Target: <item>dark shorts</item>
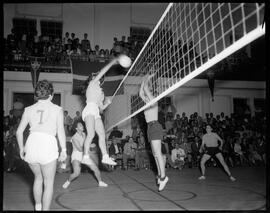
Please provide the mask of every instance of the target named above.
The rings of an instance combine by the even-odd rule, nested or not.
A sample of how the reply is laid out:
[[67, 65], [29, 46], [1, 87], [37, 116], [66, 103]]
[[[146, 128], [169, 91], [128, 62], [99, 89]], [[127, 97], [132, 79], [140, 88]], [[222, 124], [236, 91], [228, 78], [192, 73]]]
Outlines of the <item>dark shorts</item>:
[[148, 123], [148, 127], [147, 134], [149, 143], [150, 142], [153, 140], [163, 140], [163, 129], [161, 125], [158, 121], [153, 121]]
[[217, 147], [206, 147], [206, 149], [204, 153], [205, 154], [210, 155], [212, 157], [219, 153], [221, 153], [221, 150]]

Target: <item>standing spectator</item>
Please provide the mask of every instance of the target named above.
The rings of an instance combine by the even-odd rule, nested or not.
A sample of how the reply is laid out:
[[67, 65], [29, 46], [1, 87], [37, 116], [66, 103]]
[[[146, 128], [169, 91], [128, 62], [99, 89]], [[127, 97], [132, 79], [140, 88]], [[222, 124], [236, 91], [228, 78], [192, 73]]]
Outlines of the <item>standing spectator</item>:
[[171, 116], [172, 115], [167, 115], [167, 118], [165, 124], [166, 129], [166, 133], [169, 135], [173, 135], [174, 133], [174, 131], [173, 126], [174, 128], [173, 124], [173, 120]]
[[130, 137], [128, 142], [124, 145], [123, 152], [123, 170], [126, 170], [127, 168], [127, 163], [128, 159], [135, 159], [135, 150], [137, 149], [137, 145], [134, 141], [133, 138]]
[[71, 41], [71, 49], [73, 50], [77, 48], [76, 43], [77, 41], [76, 40], [75, 33], [71, 33], [71, 39], [70, 37]]
[[139, 170], [144, 167], [146, 166], [145, 163], [145, 161], [148, 161], [149, 163], [149, 158], [146, 147], [145, 146], [145, 140], [143, 132], [140, 132], [140, 136], [138, 138], [138, 145], [136, 151], [135, 159], [135, 163], [136, 169], [134, 170]]
[[184, 149], [180, 148], [180, 146], [178, 142], [177, 144], [176, 142], [175, 147], [172, 151], [171, 158], [173, 166], [173, 168], [179, 168], [177, 169], [182, 170], [183, 166], [184, 166], [185, 162], [186, 153], [185, 153]]
[[88, 54], [91, 50], [91, 45], [89, 40], [88, 39], [88, 34], [86, 33], [84, 33], [84, 39], [81, 40], [82, 51], [86, 50]]
[[11, 109], [9, 112], [8, 118], [9, 122], [9, 125], [13, 126], [14, 125], [17, 123], [17, 119], [14, 115], [14, 110]]
[[68, 48], [68, 44], [69, 44], [68, 40], [70, 39], [69, 34], [69, 32], [66, 32], [65, 35], [65, 37], [63, 37], [62, 44], [64, 48], [64, 50], [67, 50]]
[[64, 125], [65, 133], [66, 135], [70, 135], [70, 128], [72, 124], [72, 118], [68, 115], [68, 111], [66, 109], [64, 112]]
[[21, 117], [23, 113], [24, 107], [23, 101], [19, 98], [17, 98], [14, 103], [13, 106], [13, 114], [17, 119], [17, 117]]

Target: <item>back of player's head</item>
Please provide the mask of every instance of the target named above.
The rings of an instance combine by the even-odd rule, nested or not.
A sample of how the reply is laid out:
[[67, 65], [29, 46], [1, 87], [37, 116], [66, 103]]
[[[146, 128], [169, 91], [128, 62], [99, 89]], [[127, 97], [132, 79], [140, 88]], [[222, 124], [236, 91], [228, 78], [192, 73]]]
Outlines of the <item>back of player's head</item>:
[[34, 94], [37, 101], [38, 100], [43, 100], [48, 99], [50, 95], [52, 95], [54, 91], [52, 83], [51, 83], [47, 80], [41, 80], [43, 81], [39, 81], [36, 86]]

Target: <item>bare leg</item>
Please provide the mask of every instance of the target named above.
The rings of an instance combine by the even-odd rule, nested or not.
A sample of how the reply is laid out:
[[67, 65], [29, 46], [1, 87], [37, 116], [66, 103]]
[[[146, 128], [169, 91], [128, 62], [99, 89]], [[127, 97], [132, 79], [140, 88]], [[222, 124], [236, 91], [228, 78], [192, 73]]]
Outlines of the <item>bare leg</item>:
[[223, 157], [221, 153], [217, 153], [216, 156], [218, 160], [219, 160], [227, 174], [228, 174], [229, 178], [231, 175], [231, 173], [226, 163], [225, 162]]
[[42, 207], [43, 207], [42, 210], [49, 210], [50, 208], [52, 198], [53, 194], [54, 179], [55, 177], [57, 161], [55, 160], [45, 165], [41, 165], [41, 169], [44, 181], [44, 189]]
[[95, 120], [95, 131], [97, 132], [99, 139], [99, 145], [102, 155], [108, 154], [106, 146], [105, 137], [105, 132], [103, 123], [101, 119], [102, 118], [99, 118]]
[[87, 136], [84, 143], [84, 155], [88, 155], [89, 149], [93, 139], [95, 135], [95, 117], [92, 115], [88, 115], [87, 117], [86, 115], [85, 121], [87, 132]]
[[40, 204], [42, 203], [41, 199], [42, 201], [43, 185], [43, 179], [41, 169], [39, 164], [29, 164], [30, 169], [31, 169], [34, 174], [35, 177], [33, 187], [33, 192], [34, 196], [35, 204]]
[[202, 175], [203, 176], [205, 176], [205, 163], [212, 157], [210, 155], [204, 154], [202, 157], [200, 164]]
[[165, 173], [165, 165], [163, 157], [161, 151], [161, 141], [159, 140], [152, 140], [151, 143], [152, 150], [153, 152], [157, 167], [158, 171], [158, 175], [162, 177], [160, 178], [164, 178], [166, 176]]
[[81, 169], [81, 163], [77, 160], [73, 160], [72, 163], [73, 169], [73, 173], [69, 176], [68, 181], [70, 182], [72, 181], [80, 175]]

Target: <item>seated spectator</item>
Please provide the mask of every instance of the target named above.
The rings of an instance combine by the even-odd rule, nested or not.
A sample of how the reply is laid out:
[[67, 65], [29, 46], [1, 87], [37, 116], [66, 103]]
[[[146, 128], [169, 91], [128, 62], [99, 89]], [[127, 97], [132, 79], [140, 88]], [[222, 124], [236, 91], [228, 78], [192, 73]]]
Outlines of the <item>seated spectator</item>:
[[123, 168], [121, 169], [126, 170], [127, 168], [127, 163], [128, 159], [134, 159], [135, 161], [135, 150], [137, 149], [137, 145], [134, 141], [133, 138], [130, 137], [128, 142], [124, 145], [123, 152]]
[[[112, 142], [110, 146], [109, 147], [109, 156], [116, 160], [117, 164], [118, 163], [117, 159], [121, 159], [123, 158], [122, 153], [122, 148], [120, 143], [118, 143], [118, 138], [117, 138], [114, 136], [112, 136]], [[112, 166], [112, 170], [114, 167], [115, 166]]]
[[236, 138], [235, 139], [234, 148], [235, 156], [238, 157], [239, 157], [240, 161], [240, 165], [243, 165], [244, 160], [246, 163], [247, 161], [247, 159], [245, 157], [241, 147], [240, 140], [238, 137]]
[[194, 161], [197, 166], [200, 160], [200, 153], [199, 151], [201, 144], [200, 138], [197, 136], [195, 136], [194, 139], [191, 144], [192, 157], [193, 163]]
[[189, 168], [192, 168], [192, 155], [191, 144], [189, 143], [188, 142], [187, 138], [184, 138], [184, 142], [180, 144], [180, 148], [182, 148], [185, 152], [185, 159], [188, 163]]
[[169, 135], [173, 135], [174, 133], [173, 126], [174, 128], [173, 124], [173, 120], [171, 116], [169, 115], [167, 115], [167, 118], [165, 124], [166, 129], [166, 133]]
[[116, 126], [114, 127], [113, 128], [113, 129], [109, 136], [109, 139], [112, 139], [113, 137], [113, 136], [117, 138], [122, 138], [123, 134], [124, 133], [117, 129], [119, 128]]
[[248, 148], [249, 156], [249, 160], [252, 164], [253, 165], [257, 165], [257, 162], [261, 163], [263, 160], [259, 154], [258, 153], [255, 145], [254, 142], [251, 142], [248, 147], [250, 148]]
[[175, 143], [175, 147], [172, 151], [171, 158], [173, 166], [173, 168], [179, 168], [177, 169], [182, 170], [183, 167], [185, 163], [185, 159], [186, 155], [184, 149], [180, 148], [180, 147], [179, 143]]
[[136, 150], [135, 161], [135, 165], [136, 169], [134, 170], [140, 170], [142, 168], [147, 168], [146, 161], [149, 166], [149, 156], [147, 150], [145, 146], [145, 139], [143, 133], [144, 132], [140, 132], [140, 137], [138, 137], [138, 145]]

